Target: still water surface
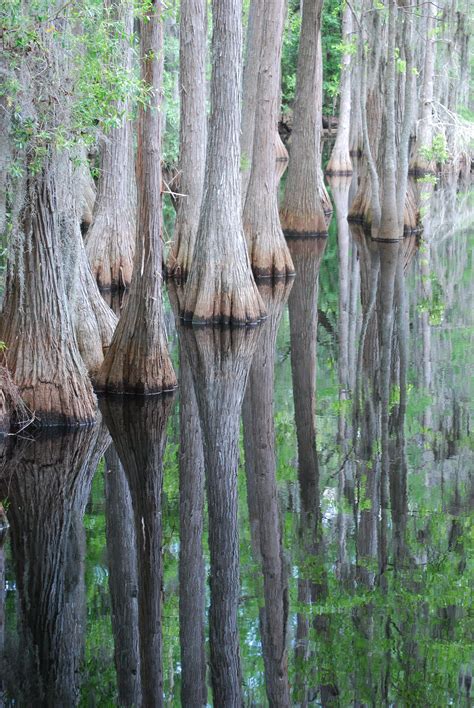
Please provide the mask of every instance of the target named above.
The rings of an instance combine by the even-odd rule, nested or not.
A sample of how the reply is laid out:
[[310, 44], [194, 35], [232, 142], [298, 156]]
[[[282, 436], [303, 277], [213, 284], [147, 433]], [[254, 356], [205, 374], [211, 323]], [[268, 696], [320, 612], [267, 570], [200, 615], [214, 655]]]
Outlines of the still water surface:
[[[180, 374], [180, 394], [163, 398], [101, 398], [102, 423], [93, 429], [5, 439], [2, 444], [0, 495], [7, 508], [10, 531], [1, 553], [0, 642], [2, 651], [2, 705], [39, 706], [275, 705], [418, 706], [472, 705], [473, 635], [473, 564], [474, 442], [471, 434], [473, 390], [473, 200], [449, 186], [433, 193], [422, 242], [409, 236], [399, 249], [373, 243], [359, 230], [349, 231], [345, 217], [349, 185], [342, 181], [331, 186], [337, 211], [328, 238], [290, 244], [298, 275], [293, 283], [261, 288], [270, 315], [263, 326], [247, 331], [184, 328], [173, 317], [181, 294], [170, 289], [169, 330], [174, 362]], [[381, 273], [376, 290], [369, 288], [375, 262]], [[372, 317], [363, 317], [372, 300]]]

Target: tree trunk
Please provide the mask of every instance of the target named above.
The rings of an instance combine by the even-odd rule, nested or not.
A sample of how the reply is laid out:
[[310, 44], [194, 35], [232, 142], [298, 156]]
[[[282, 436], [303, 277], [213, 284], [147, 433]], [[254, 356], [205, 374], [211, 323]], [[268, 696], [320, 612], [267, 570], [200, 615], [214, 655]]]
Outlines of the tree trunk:
[[286, 644], [288, 609], [288, 587], [284, 559], [276, 477], [275, 443], [273, 394], [274, 386], [274, 363], [276, 339], [283, 308], [291, 287], [279, 282], [274, 289], [267, 287], [261, 293], [270, 316], [263, 326], [258, 348], [253, 359], [242, 409], [247, 489], [252, 546], [263, 573], [264, 605], [259, 612], [259, 621], [264, 661], [267, 698], [271, 706], [290, 706]]
[[81, 527], [91, 482], [98, 463], [109, 442], [109, 436], [103, 425], [64, 433], [44, 432], [34, 440], [17, 437], [11, 438], [2, 461], [0, 476], [1, 498], [8, 496], [13, 559], [18, 597], [19, 651], [6, 675], [16, 677], [9, 691], [19, 705], [78, 706], [86, 619], [85, 614], [83, 574], [84, 551]]
[[277, 130], [280, 99], [280, 77], [281, 43], [284, 19], [284, 0], [263, 0], [263, 12], [264, 16], [261, 34], [261, 49], [258, 64], [252, 69], [258, 73], [257, 89], [258, 99], [256, 106], [251, 173], [243, 213], [243, 223], [252, 267], [255, 277], [286, 277], [294, 272], [293, 263], [282, 232], [278, 211], [278, 184], [275, 162], [278, 147], [277, 140]]
[[[340, 88], [339, 118], [336, 139], [326, 170], [326, 174], [331, 175], [348, 175], [352, 174], [352, 164], [350, 156], [350, 129], [352, 116], [351, 111], [351, 53], [346, 49], [342, 57], [341, 67]], [[342, 42], [346, 45], [352, 44], [352, 8], [346, 3], [344, 7], [342, 21]]]
[[9, 260], [9, 269], [0, 325], [0, 339], [6, 343], [5, 360], [24, 401], [42, 425], [73, 425], [93, 422], [95, 417], [96, 401], [77, 347], [67, 303], [61, 254], [61, 206], [58, 202], [59, 182], [67, 178], [68, 159], [51, 152], [37, 175], [29, 175], [26, 199], [21, 214], [18, 241], [12, 247]]
[[162, 620], [161, 616], [163, 572], [162, 547], [162, 490], [166, 424], [173, 401], [173, 396], [158, 397], [138, 397], [123, 399], [104, 398], [100, 400], [100, 406], [128, 480], [134, 516], [137, 553], [138, 595], [138, 612], [142, 706], [164, 706], [162, 660]]
[[264, 20], [265, 0], [250, 0], [247, 27], [245, 58], [242, 86], [242, 109], [240, 143], [241, 149], [241, 177], [242, 181], [241, 188], [242, 207], [244, 207], [250, 177], [253, 155], [254, 136], [256, 124], [256, 119], [260, 55], [262, 44], [262, 35]]
[[136, 543], [131, 496], [126, 475], [112, 442], [105, 455], [105, 504], [107, 557], [112, 615], [112, 629], [114, 640], [114, 659], [117, 678], [118, 702], [121, 707], [132, 708], [141, 705], [138, 618], [138, 588]]
[[242, 706], [242, 697], [237, 616], [240, 590], [239, 573], [239, 533], [237, 483], [239, 456], [239, 430], [240, 414], [248, 373], [260, 330], [256, 329], [197, 329], [183, 328], [182, 341], [192, 370], [203, 438], [209, 520], [210, 584], [211, 601], [209, 614], [210, 634], [210, 666], [214, 706]]
[[162, 88], [162, 55], [163, 41], [161, 21], [161, 3], [157, 0], [152, 0], [146, 22], [142, 20], [141, 35], [141, 49], [142, 81], [151, 88], [151, 102], [146, 111], [142, 105], [139, 111], [137, 164], [138, 204], [138, 236], [131, 290], [118, 325], [98, 377], [97, 385], [99, 389], [120, 393], [148, 394], [172, 390], [176, 385], [176, 379], [168, 353], [163, 323], [162, 285], [161, 192], [161, 171], [160, 156], [161, 140], [159, 107]]
[[[117, 114], [123, 115], [119, 126], [112, 128], [108, 134], [102, 136], [100, 147], [100, 170], [92, 222], [86, 236], [86, 250], [92, 272], [100, 288], [106, 289], [127, 287], [131, 283], [136, 235], [136, 199], [133, 144], [133, 130], [129, 115], [131, 102], [124, 100], [117, 107]], [[123, 70], [127, 73], [132, 72], [133, 50], [131, 39], [133, 30], [133, 4], [126, 0], [106, 0], [105, 5], [114, 20], [124, 27], [120, 42], [120, 50], [123, 55]]]
[[243, 232], [241, 215], [240, 156], [239, 134], [240, 128], [241, 35], [241, 5], [231, 0], [213, 0], [212, 8], [213, 16], [211, 97], [211, 110], [206, 160], [205, 186], [195, 250], [195, 255], [186, 287], [184, 318], [199, 323], [208, 322], [246, 324], [259, 322], [264, 313], [263, 305], [253, 278]]
[[327, 222], [325, 214], [332, 211], [330, 201], [323, 183], [321, 164], [322, 86], [322, 63], [320, 30], [321, 20], [322, 0], [306, 0], [303, 6], [302, 21], [297, 71], [297, 80], [293, 118], [292, 139], [284, 202], [281, 212], [281, 222], [286, 238], [304, 238], [327, 233]]
[[433, 112], [434, 78], [436, 50], [435, 22], [437, 7], [431, 4], [426, 7], [425, 12], [427, 13], [425, 47], [425, 52], [423, 74], [421, 115], [418, 123], [416, 141], [413, 151], [413, 155], [410, 165], [410, 173], [417, 175], [433, 174], [436, 170], [435, 162], [422, 152], [431, 150], [433, 135]]
[[76, 198], [80, 210], [81, 226], [84, 233], [89, 228], [93, 219], [93, 214], [97, 191], [95, 183], [92, 177], [87, 157], [84, 150], [83, 161], [77, 171], [77, 191]]
[[182, 195], [179, 200], [174, 233], [174, 239], [167, 262], [168, 274], [184, 280], [190, 271], [198, 226], [203, 191], [206, 153], [207, 114], [206, 103], [206, 66], [207, 16], [205, 0], [182, 0], [180, 10], [180, 148], [179, 167], [180, 171], [179, 190]]

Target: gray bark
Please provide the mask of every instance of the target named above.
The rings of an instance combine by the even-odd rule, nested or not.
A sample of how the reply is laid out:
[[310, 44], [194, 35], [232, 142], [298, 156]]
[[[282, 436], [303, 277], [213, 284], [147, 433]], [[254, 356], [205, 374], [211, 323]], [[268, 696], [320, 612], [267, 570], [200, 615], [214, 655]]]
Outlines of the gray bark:
[[207, 123], [206, 92], [206, 64], [207, 16], [205, 0], [182, 0], [180, 10], [180, 144], [179, 167], [180, 171], [179, 188], [180, 195], [173, 241], [167, 264], [167, 272], [177, 278], [185, 279], [191, 267], [198, 226], [203, 191], [206, 153]]
[[241, 53], [242, 33], [240, 4], [229, 0], [213, 0], [212, 8], [213, 18], [212, 53], [211, 106], [206, 162], [205, 185], [194, 258], [187, 283], [184, 310], [185, 319], [200, 322], [236, 323], [241, 324], [258, 322], [263, 314], [263, 306], [253, 278], [243, 232], [241, 214], [240, 166], [240, 111]]

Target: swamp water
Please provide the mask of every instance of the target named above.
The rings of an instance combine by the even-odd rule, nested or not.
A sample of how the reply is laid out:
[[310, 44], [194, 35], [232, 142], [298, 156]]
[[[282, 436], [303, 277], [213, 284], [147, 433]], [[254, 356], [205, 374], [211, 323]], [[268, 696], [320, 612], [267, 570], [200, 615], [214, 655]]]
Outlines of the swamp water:
[[[244, 705], [435, 706], [472, 706], [473, 636], [473, 565], [474, 445], [471, 433], [473, 390], [473, 197], [448, 188], [434, 192], [421, 245], [412, 236], [402, 244], [403, 278], [396, 281], [394, 308], [384, 307], [385, 288], [380, 284], [373, 318], [367, 323], [363, 356], [356, 355], [363, 324], [361, 303], [370, 302], [370, 265], [377, 246], [356, 230], [350, 234], [343, 212], [332, 222], [328, 239], [290, 244], [298, 275], [292, 285], [262, 289], [270, 318], [260, 327], [249, 330], [189, 329], [176, 324], [169, 307], [170, 344], [181, 386], [177, 396], [100, 400], [102, 423], [89, 430], [8, 437], [2, 442], [0, 492], [11, 526], [0, 557], [1, 705], [62, 706], [212, 705], [211, 673], [218, 697], [213, 705], [239, 705], [241, 691]], [[394, 255], [380, 247], [382, 273]], [[169, 292], [174, 308], [180, 293]]]

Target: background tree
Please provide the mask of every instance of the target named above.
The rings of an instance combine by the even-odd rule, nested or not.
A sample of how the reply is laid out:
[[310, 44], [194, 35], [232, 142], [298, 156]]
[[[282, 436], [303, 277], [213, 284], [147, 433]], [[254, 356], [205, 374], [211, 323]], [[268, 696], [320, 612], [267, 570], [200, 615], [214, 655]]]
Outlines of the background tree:
[[162, 284], [161, 191], [161, 120], [159, 111], [162, 86], [162, 42], [161, 3], [153, 0], [141, 22], [140, 44], [142, 80], [150, 89], [150, 104], [146, 109], [142, 104], [139, 110], [137, 168], [138, 200], [138, 232], [134, 274], [129, 295], [109, 349], [98, 377], [98, 387], [108, 391], [144, 394], [166, 391], [176, 387], [176, 379], [168, 352], [163, 322]]
[[[124, 288], [131, 284], [136, 235], [136, 197], [133, 136], [133, 126], [130, 118], [131, 106], [131, 98], [126, 95], [117, 102], [116, 109], [117, 115], [116, 124], [106, 134], [102, 134], [100, 141], [100, 163], [97, 190], [91, 224], [87, 232], [85, 241], [87, 254], [93, 274], [101, 289]], [[105, 17], [110, 24], [110, 31], [116, 44], [115, 51], [120, 58], [121, 65], [122, 81], [126, 81], [133, 69], [133, 3], [129, 0], [104, 0]]]
[[206, 79], [207, 31], [207, 15], [205, 0], [182, 0], [180, 8], [180, 124], [179, 189], [180, 195], [173, 241], [167, 263], [168, 274], [185, 279], [191, 266], [199, 220], [204, 181], [207, 129]]
[[261, 31], [261, 47], [257, 65], [251, 68], [257, 72], [257, 90], [251, 171], [243, 214], [243, 223], [253, 272], [256, 277], [284, 277], [294, 273], [293, 263], [284, 239], [278, 212], [278, 197], [277, 193], [278, 177], [275, 168], [277, 149], [276, 141], [280, 99], [280, 77], [281, 41], [284, 19], [284, 0], [273, 0], [269, 2], [263, 0], [262, 7], [263, 17]]
[[186, 287], [184, 318], [196, 322], [212, 322], [244, 324], [258, 322], [264, 314], [261, 300], [253, 278], [243, 232], [241, 212], [240, 165], [240, 109], [241, 53], [242, 33], [240, 4], [226, 0], [214, 0], [212, 6], [213, 28], [211, 55], [212, 68], [211, 87], [211, 110], [206, 160], [205, 186], [193, 261]]
[[286, 237], [305, 237], [327, 232], [327, 224], [325, 212], [331, 212], [331, 205], [323, 183], [321, 164], [322, 86], [322, 64], [320, 31], [321, 23], [322, 0], [307, 0], [303, 5], [301, 32], [299, 48], [295, 99], [293, 113], [293, 128], [289, 163], [283, 205], [280, 213], [282, 226]]

